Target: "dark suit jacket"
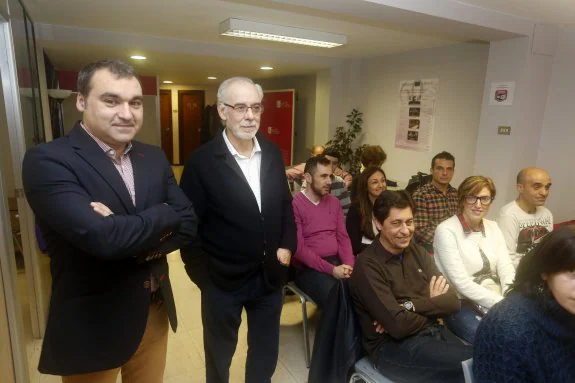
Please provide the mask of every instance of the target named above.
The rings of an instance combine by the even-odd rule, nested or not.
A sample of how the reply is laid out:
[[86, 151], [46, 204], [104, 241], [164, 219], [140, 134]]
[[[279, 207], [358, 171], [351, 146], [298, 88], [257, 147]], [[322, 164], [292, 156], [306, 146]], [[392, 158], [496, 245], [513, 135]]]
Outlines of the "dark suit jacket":
[[212, 140], [198, 149], [186, 162], [180, 185], [195, 206], [199, 221], [198, 235], [195, 241], [181, 251], [189, 277], [200, 287], [209, 279], [222, 289], [231, 291], [240, 287], [252, 276], [263, 268], [266, 280], [270, 288], [277, 289], [286, 283], [288, 268], [280, 264], [277, 258], [277, 248], [289, 248], [293, 254], [296, 249], [297, 238], [290, 193], [285, 175], [285, 169], [280, 151], [275, 145], [260, 135], [257, 136], [262, 151], [260, 175], [262, 212], [260, 212], [254, 195], [239, 166], [227, 148], [221, 130]]
[[[128, 361], [138, 347], [146, 326], [150, 301], [149, 279], [152, 272], [158, 278], [165, 276], [161, 283], [161, 290], [173, 330], [177, 327], [175, 309], [168, 273], [166, 254], [187, 244], [196, 233], [197, 223], [191, 204], [178, 187], [166, 157], [159, 148], [134, 141], [130, 156], [134, 171], [136, 202], [135, 207], [119, 173], [112, 162], [92, 138], [77, 124], [67, 136], [29, 150], [26, 154], [23, 165], [23, 181], [27, 198], [48, 245], [48, 253], [51, 258], [52, 292], [49, 314], [39, 368], [40, 372], [61, 375], [79, 374], [118, 367]], [[111, 209], [114, 215], [102, 218], [89, 206], [92, 201], [101, 202]]]

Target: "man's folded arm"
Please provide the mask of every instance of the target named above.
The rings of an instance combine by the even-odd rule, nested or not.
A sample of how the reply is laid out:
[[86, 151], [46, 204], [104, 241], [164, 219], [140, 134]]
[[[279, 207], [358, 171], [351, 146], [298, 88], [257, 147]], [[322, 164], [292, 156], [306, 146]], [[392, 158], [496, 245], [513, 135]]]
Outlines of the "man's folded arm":
[[181, 222], [177, 230], [164, 233], [161, 238], [157, 246], [147, 251], [143, 256], [148, 256], [151, 254], [157, 254], [165, 255], [185, 246], [193, 240], [197, 233], [197, 222], [198, 220], [191, 203], [177, 184], [172, 170], [166, 159], [165, 173], [167, 186], [167, 195], [165, 203], [173, 209], [180, 217]]
[[[390, 336], [396, 339], [402, 339], [419, 331], [428, 323], [428, 319], [424, 316], [420, 314], [405, 310], [399, 303], [393, 294], [389, 283], [384, 276], [379, 273], [375, 264], [369, 261], [365, 268], [365, 282], [360, 284], [362, 303], [370, 314], [385, 330]], [[369, 263], [372, 263], [371, 268]]]
[[173, 208], [165, 204], [157, 204], [136, 214], [127, 216], [117, 214], [103, 217], [93, 211], [90, 202], [100, 202], [106, 205], [106, 201], [95, 201], [82, 186], [75, 174], [65, 162], [47, 154], [40, 148], [33, 148], [27, 152], [23, 164], [23, 182], [28, 201], [39, 221], [57, 232], [81, 250], [96, 257], [108, 259], [118, 259], [137, 255], [156, 246], [166, 232], [177, 230], [182, 219]]

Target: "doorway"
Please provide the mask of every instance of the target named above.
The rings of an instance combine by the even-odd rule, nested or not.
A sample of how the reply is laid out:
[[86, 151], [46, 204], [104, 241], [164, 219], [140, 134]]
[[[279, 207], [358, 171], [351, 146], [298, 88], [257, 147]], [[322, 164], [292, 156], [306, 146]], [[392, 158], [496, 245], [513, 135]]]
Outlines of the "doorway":
[[184, 164], [193, 151], [199, 147], [201, 142], [200, 138], [205, 102], [205, 91], [201, 90], [178, 90], [178, 105], [179, 145], [179, 154], [180, 164]]
[[173, 154], [173, 131], [172, 108], [171, 90], [160, 89], [160, 114], [161, 136], [161, 146], [168, 159], [169, 163], [174, 165]]

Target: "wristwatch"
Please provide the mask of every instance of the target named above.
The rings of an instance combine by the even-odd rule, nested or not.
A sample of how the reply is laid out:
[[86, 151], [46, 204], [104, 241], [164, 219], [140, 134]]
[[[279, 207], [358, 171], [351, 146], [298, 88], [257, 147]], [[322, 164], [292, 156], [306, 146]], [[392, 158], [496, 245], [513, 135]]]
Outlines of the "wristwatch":
[[408, 300], [404, 302], [403, 301], [402, 306], [403, 306], [405, 310], [415, 312], [415, 308], [413, 302], [409, 300]]

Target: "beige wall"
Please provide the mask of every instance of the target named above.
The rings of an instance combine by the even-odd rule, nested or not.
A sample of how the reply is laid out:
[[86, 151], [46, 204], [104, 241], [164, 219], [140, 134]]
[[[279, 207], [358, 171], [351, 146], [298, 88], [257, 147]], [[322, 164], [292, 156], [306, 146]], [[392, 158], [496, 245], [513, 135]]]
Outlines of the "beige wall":
[[[476, 145], [480, 119], [489, 48], [488, 44], [460, 44], [368, 59], [363, 61], [362, 98], [360, 111], [364, 112], [364, 143], [381, 145], [389, 156], [384, 167], [389, 178], [405, 182], [418, 171], [429, 172], [431, 158], [437, 153], [444, 150], [451, 152], [456, 157], [456, 168], [453, 185], [457, 186], [467, 176], [473, 173]], [[414, 80], [424, 78], [438, 78], [439, 82], [435, 113], [435, 124], [431, 152], [418, 152], [395, 147], [395, 135], [399, 114], [399, 85], [401, 80]]]
[[168, 85], [164, 84], [160, 86], [161, 91], [165, 89], [171, 90], [172, 102], [172, 115], [173, 147], [173, 160], [175, 164], [179, 163], [183, 164], [184, 158], [180, 162], [179, 149], [179, 122], [178, 115], [179, 111], [178, 100], [178, 90], [201, 90], [205, 91], [205, 106], [211, 105], [216, 103], [217, 95], [217, 90], [219, 83], [212, 86], [194, 86]]

